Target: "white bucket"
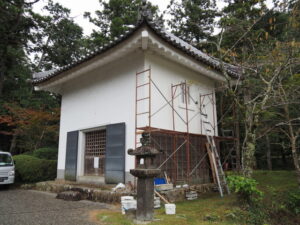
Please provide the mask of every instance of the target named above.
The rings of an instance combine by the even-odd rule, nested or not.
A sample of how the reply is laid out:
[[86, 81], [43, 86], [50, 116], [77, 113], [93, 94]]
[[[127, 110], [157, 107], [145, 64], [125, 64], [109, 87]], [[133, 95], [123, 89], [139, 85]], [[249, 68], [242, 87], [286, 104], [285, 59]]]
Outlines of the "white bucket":
[[177, 214], [176, 213], [176, 205], [174, 204], [165, 204], [165, 210], [166, 214], [171, 215]]
[[127, 210], [132, 209], [136, 209], [137, 207], [137, 201], [133, 199], [126, 199], [122, 201], [121, 202], [121, 206], [122, 214], [125, 214]]
[[134, 200], [134, 197], [132, 196], [121, 196], [121, 202], [127, 200]]
[[158, 197], [154, 197], [154, 209], [157, 209], [161, 207], [161, 205], [160, 198]]

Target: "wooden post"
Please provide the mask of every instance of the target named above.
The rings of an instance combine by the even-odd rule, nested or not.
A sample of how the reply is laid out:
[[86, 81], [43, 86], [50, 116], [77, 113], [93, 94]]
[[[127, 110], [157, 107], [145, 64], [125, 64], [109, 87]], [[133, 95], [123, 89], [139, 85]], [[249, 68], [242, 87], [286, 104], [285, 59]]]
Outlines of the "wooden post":
[[214, 183], [217, 183], [216, 176], [215, 163], [215, 159], [214, 155], [211, 150], [209, 143], [206, 143], [206, 147], [208, 154], [211, 168], [212, 172], [213, 180]]

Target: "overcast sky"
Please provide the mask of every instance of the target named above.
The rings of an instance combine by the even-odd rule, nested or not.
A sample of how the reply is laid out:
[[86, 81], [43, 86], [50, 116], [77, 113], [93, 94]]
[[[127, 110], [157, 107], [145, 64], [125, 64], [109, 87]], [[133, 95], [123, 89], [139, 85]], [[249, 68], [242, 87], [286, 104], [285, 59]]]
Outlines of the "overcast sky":
[[[86, 19], [83, 18], [84, 11], [85, 12], [89, 12], [93, 13], [95, 10], [99, 9], [99, 0], [54, 0], [54, 2], [58, 2], [62, 5], [71, 10], [71, 17], [74, 17], [75, 22], [79, 24], [84, 30], [85, 35], [86, 34], [90, 34], [92, 32], [93, 28], [96, 29], [96, 27]], [[163, 12], [166, 8], [170, 0], [150, 0], [151, 3], [158, 5], [161, 12]], [[46, 4], [47, 0], [40, 0], [40, 2], [36, 3], [34, 6], [34, 10], [41, 13], [41, 10], [45, 4]]]
[[[86, 19], [83, 18], [84, 11], [85, 12], [89, 12], [93, 13], [95, 10], [99, 9], [99, 0], [54, 0], [54, 2], [58, 2], [62, 5], [71, 10], [71, 17], [73, 17], [76, 23], [77, 23], [84, 29], [84, 33], [87, 35], [91, 33], [93, 29], [96, 29], [96, 27]], [[149, 1], [155, 5], [158, 5], [161, 12], [163, 12], [166, 8], [170, 1], [171, 0], [147, 0]], [[40, 0], [40, 2], [36, 3], [34, 6], [34, 10], [37, 12], [42, 13], [41, 10], [45, 4], [46, 4], [47, 0]], [[223, 0], [218, 0], [217, 3], [218, 7], [221, 8], [225, 5]]]

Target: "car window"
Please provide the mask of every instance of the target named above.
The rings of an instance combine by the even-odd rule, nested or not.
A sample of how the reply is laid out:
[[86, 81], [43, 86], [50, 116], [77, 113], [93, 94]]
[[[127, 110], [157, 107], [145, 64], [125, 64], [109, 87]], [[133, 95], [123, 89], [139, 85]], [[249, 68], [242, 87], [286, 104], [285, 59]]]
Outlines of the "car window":
[[13, 161], [11, 156], [7, 154], [1, 154], [0, 152], [0, 166], [11, 166], [13, 165]]

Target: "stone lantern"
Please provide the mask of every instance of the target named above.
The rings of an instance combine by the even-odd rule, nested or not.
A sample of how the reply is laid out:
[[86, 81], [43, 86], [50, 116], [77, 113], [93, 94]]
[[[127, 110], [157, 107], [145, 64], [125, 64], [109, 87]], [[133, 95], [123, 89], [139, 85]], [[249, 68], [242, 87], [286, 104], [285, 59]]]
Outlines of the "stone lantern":
[[150, 133], [143, 133], [141, 140], [142, 146], [135, 149], [137, 150], [129, 149], [127, 154], [136, 156], [137, 164], [136, 168], [129, 171], [134, 176], [138, 178], [137, 183], [137, 204], [136, 219], [139, 221], [148, 221], [153, 220], [154, 200], [154, 177], [156, 177], [160, 174], [161, 170], [156, 168], [158, 167], [154, 163], [155, 156], [161, 153], [160, 151], [150, 146]]

